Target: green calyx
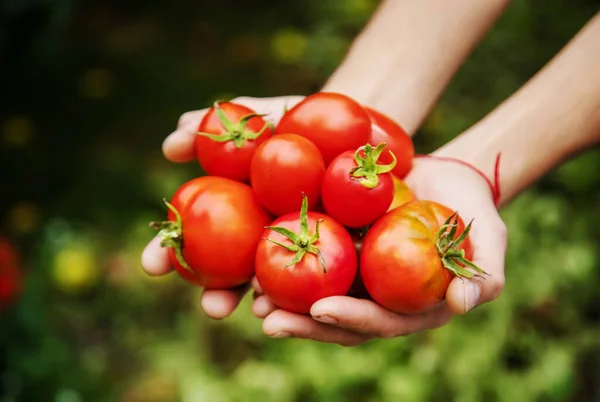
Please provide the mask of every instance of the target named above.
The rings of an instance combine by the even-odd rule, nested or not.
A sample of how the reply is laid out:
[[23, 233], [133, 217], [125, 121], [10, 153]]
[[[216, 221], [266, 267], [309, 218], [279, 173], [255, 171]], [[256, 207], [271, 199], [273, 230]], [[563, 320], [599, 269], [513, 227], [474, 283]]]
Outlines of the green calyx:
[[[383, 165], [377, 164], [377, 162], [387, 144], [383, 142], [374, 148], [369, 144], [358, 148], [354, 155], [354, 158], [357, 166], [352, 168], [349, 173], [353, 178], [357, 178], [361, 184], [370, 189], [375, 188], [379, 181], [378, 175], [381, 174], [387, 173], [393, 170], [397, 163], [397, 159], [392, 151], [389, 151], [393, 161], [387, 165]], [[364, 157], [361, 155], [361, 151], [364, 151]]]
[[293, 243], [288, 245], [269, 238], [265, 239], [292, 252], [296, 253], [291, 261], [282, 268], [282, 269], [293, 265], [301, 261], [304, 256], [308, 253], [316, 255], [323, 269], [323, 272], [326, 273], [326, 263], [318, 247], [314, 245], [320, 238], [319, 231], [319, 226], [322, 222], [322, 218], [315, 223], [315, 232], [311, 235], [308, 225], [308, 201], [306, 195], [302, 194], [303, 199], [300, 214], [300, 219], [301, 229], [299, 235], [284, 227], [274, 226], [267, 226], [265, 227], [284, 236]]
[[260, 131], [256, 132], [249, 130], [247, 127], [248, 121], [254, 117], [264, 117], [266, 114], [251, 113], [242, 117], [237, 123], [233, 123], [226, 115], [219, 105], [218, 100], [213, 106], [220, 122], [226, 132], [222, 134], [217, 134], [201, 132], [197, 132], [197, 135], [203, 136], [218, 142], [222, 142], [233, 141], [237, 149], [240, 148], [249, 140], [256, 140], [264, 133], [267, 128], [272, 129], [272, 125], [267, 122]]
[[164, 199], [163, 200], [164, 204], [176, 215], [176, 221], [154, 221], [150, 223], [150, 227], [159, 231], [158, 236], [161, 240], [160, 247], [171, 247], [174, 249], [175, 255], [179, 263], [186, 269], [195, 274], [195, 272], [189, 266], [183, 257], [182, 251], [183, 247], [183, 223], [180, 214], [174, 206]]
[[481, 278], [484, 275], [490, 275], [466, 258], [464, 250], [458, 248], [467, 238], [472, 226], [472, 220], [460, 235], [456, 238], [458, 226], [458, 214], [454, 212], [444, 223], [439, 229], [436, 235], [435, 241], [438, 252], [444, 267], [458, 277], [469, 279], [475, 277]]

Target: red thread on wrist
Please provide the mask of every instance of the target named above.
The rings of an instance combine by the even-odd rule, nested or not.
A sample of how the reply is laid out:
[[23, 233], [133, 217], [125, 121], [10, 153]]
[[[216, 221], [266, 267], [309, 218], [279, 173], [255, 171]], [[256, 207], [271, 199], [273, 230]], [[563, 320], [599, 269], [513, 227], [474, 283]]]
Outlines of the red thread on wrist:
[[460, 159], [449, 157], [432, 155], [430, 154], [418, 154], [413, 157], [418, 158], [430, 158], [439, 160], [459, 163], [465, 166], [470, 168], [481, 176], [488, 184], [492, 193], [494, 204], [497, 206], [500, 199], [501, 192], [499, 180], [499, 169], [501, 157], [501, 153], [497, 154], [495, 164], [493, 181], [488, 178], [482, 171], [473, 165], [467, 162]]

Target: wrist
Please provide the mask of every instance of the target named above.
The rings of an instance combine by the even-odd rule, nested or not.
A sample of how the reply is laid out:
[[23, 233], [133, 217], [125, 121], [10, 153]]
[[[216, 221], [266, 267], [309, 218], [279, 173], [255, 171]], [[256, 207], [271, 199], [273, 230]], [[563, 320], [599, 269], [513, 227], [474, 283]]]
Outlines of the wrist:
[[500, 202], [501, 197], [500, 180], [499, 181], [501, 154], [498, 154], [495, 159], [493, 175], [489, 176], [479, 168], [472, 163], [456, 157], [449, 156], [445, 156], [441, 153], [434, 152], [430, 154], [425, 154], [415, 155], [415, 158], [429, 158], [441, 161], [456, 163], [469, 168], [486, 182], [490, 190], [491, 196], [495, 205], [498, 207]]
[[382, 2], [367, 25], [354, 42], [342, 63], [323, 86], [323, 91], [340, 92], [387, 115], [399, 123], [411, 136], [416, 132], [455, 73], [471, 51], [507, 6], [510, 0], [488, 0], [481, 2], [462, 0], [451, 2], [444, 0], [415, 1], [411, 0], [387, 0]]

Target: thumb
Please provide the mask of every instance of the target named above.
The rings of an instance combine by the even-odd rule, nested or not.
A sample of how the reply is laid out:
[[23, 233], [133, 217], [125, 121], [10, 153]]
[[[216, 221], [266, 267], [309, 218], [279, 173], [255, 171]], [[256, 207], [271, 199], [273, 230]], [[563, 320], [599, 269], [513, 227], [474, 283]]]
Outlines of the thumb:
[[497, 213], [495, 212], [478, 217], [474, 221], [480, 225], [474, 226], [469, 236], [473, 249], [473, 263], [488, 273], [480, 278], [454, 278], [448, 288], [446, 296], [446, 303], [455, 314], [465, 314], [477, 306], [496, 299], [503, 290], [505, 282], [504, 267], [507, 242], [507, 234], [506, 227]]

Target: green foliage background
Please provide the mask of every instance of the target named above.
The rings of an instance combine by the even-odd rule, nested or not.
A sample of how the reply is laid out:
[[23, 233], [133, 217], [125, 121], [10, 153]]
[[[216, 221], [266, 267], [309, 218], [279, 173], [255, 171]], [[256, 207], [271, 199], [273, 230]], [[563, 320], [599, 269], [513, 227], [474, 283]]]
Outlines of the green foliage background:
[[[502, 211], [510, 232], [506, 290], [498, 300], [435, 331], [399, 339], [376, 341], [351, 349], [299, 340], [272, 340], [261, 334], [261, 323], [250, 312], [248, 299], [230, 319], [216, 323], [202, 316], [198, 306], [199, 292], [176, 277], [150, 278], [141, 273], [139, 253], [153, 234], [146, 223], [165, 215], [159, 199], [170, 196], [180, 183], [202, 173], [197, 163], [177, 165], [166, 162], [160, 152], [161, 143], [184, 111], [207, 107], [214, 99], [239, 95], [264, 96], [315, 92], [341, 60], [352, 40], [377, 4], [374, 0], [203, 1], [5, 0], [0, 6], [0, 33], [2, 102], [0, 156], [2, 233], [17, 241], [23, 253], [28, 286], [16, 305], [0, 314], [0, 401], [120, 401], [125, 402], [318, 401], [487, 401], [600, 401], [600, 327], [599, 256], [600, 153], [593, 149], [560, 167]], [[470, 57], [415, 139], [419, 152], [431, 151], [481, 118], [541, 68], [599, 8], [595, 1], [514, 1], [494, 29]]]

